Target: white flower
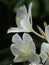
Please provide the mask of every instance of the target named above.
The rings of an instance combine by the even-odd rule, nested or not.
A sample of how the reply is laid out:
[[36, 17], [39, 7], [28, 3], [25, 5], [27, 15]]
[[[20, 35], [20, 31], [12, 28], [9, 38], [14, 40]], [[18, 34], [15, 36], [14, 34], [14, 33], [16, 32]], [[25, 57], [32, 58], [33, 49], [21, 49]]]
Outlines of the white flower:
[[9, 29], [8, 29], [7, 33], [11, 33], [22, 32], [32, 32], [38, 36], [42, 38], [45, 38], [39, 34], [35, 31], [34, 30], [32, 27], [32, 16], [31, 12], [32, 6], [32, 2], [29, 4], [28, 13], [26, 8], [25, 5], [21, 6], [17, 11], [16, 22], [16, 23], [18, 27], [12, 27]]
[[15, 62], [21, 62], [29, 60], [27, 61], [32, 62], [36, 63], [35, 62], [37, 63], [40, 62], [40, 58], [39, 57], [37, 53], [36, 55], [36, 50], [35, 45], [30, 35], [26, 33], [24, 33], [22, 38], [23, 38], [22, 40], [21, 37], [17, 34], [13, 35], [12, 40], [13, 44], [11, 44], [11, 48], [10, 46], [12, 54], [15, 56], [14, 61]]
[[43, 64], [49, 57], [49, 26], [49, 25], [45, 27], [45, 35], [48, 42], [48, 43], [44, 42], [42, 43], [41, 47], [41, 51], [40, 56], [42, 59]]
[[31, 65], [43, 65], [39, 63], [30, 63], [32, 64], [28, 64]]
[[32, 19], [31, 14], [32, 2], [29, 4], [28, 13], [26, 8], [25, 5], [21, 6], [17, 11], [16, 22], [16, 23], [18, 27], [12, 27], [9, 29], [8, 29], [7, 33], [11, 33], [20, 32], [31, 32], [32, 28]]

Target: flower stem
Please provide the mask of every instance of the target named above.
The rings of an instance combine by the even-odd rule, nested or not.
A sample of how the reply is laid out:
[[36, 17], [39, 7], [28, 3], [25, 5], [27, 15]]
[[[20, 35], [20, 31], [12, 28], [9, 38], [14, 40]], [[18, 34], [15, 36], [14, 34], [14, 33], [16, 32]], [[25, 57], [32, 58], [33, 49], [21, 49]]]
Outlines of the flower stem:
[[38, 36], [43, 39], [47, 39], [45, 37], [39, 34], [35, 31], [32, 29], [32, 32]]

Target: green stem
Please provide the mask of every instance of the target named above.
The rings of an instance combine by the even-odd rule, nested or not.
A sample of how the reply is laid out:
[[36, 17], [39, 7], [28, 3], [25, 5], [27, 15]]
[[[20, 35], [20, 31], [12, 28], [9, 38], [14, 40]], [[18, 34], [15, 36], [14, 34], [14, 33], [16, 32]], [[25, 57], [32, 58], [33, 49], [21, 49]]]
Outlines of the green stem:
[[32, 32], [41, 38], [46, 39], [45, 37], [39, 34], [35, 31], [32, 29]]

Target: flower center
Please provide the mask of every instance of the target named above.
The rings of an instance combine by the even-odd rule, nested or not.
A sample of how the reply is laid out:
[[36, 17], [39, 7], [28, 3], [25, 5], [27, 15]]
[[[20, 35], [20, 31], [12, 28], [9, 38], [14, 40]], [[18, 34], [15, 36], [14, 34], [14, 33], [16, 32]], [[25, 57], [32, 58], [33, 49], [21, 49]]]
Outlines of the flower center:
[[28, 45], [24, 44], [21, 46], [21, 47], [25, 53], [25, 56], [30, 57], [31, 53], [31, 51]]

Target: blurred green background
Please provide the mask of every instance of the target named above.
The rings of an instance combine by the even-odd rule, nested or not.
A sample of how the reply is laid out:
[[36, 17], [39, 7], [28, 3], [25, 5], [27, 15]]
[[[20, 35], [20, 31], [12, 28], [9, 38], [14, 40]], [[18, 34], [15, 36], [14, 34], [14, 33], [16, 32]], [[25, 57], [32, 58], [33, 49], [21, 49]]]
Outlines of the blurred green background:
[[[49, 0], [0, 0], [0, 65], [10, 65], [10, 64], [13, 64], [13, 65], [20, 65], [20, 64], [23, 65], [24, 64], [24, 65], [27, 65], [27, 62], [24, 63], [17, 63], [17, 64], [14, 64], [12, 60], [13, 60], [13, 56], [10, 50], [10, 46], [12, 44], [11, 39], [13, 34], [7, 34], [7, 31], [10, 27], [14, 27], [14, 26], [16, 27], [16, 23], [15, 23], [15, 16], [16, 16], [16, 12], [19, 7], [22, 6], [23, 4], [25, 4], [25, 6], [28, 8], [28, 6], [31, 1], [33, 3], [33, 6], [32, 6], [32, 19], [33, 19], [33, 28], [38, 32], [39, 32], [37, 28], [36, 25], [39, 25], [44, 30], [43, 22], [46, 21], [49, 24]], [[36, 43], [36, 46], [37, 46], [37, 53], [40, 53], [40, 50], [39, 51], [41, 43], [44, 41], [46, 41], [36, 36], [37, 36], [31, 33], [29, 33], [33, 38], [35, 43]], [[19, 33], [20, 36], [22, 36], [23, 33]], [[26, 63], [26, 64], [25, 64]]]

